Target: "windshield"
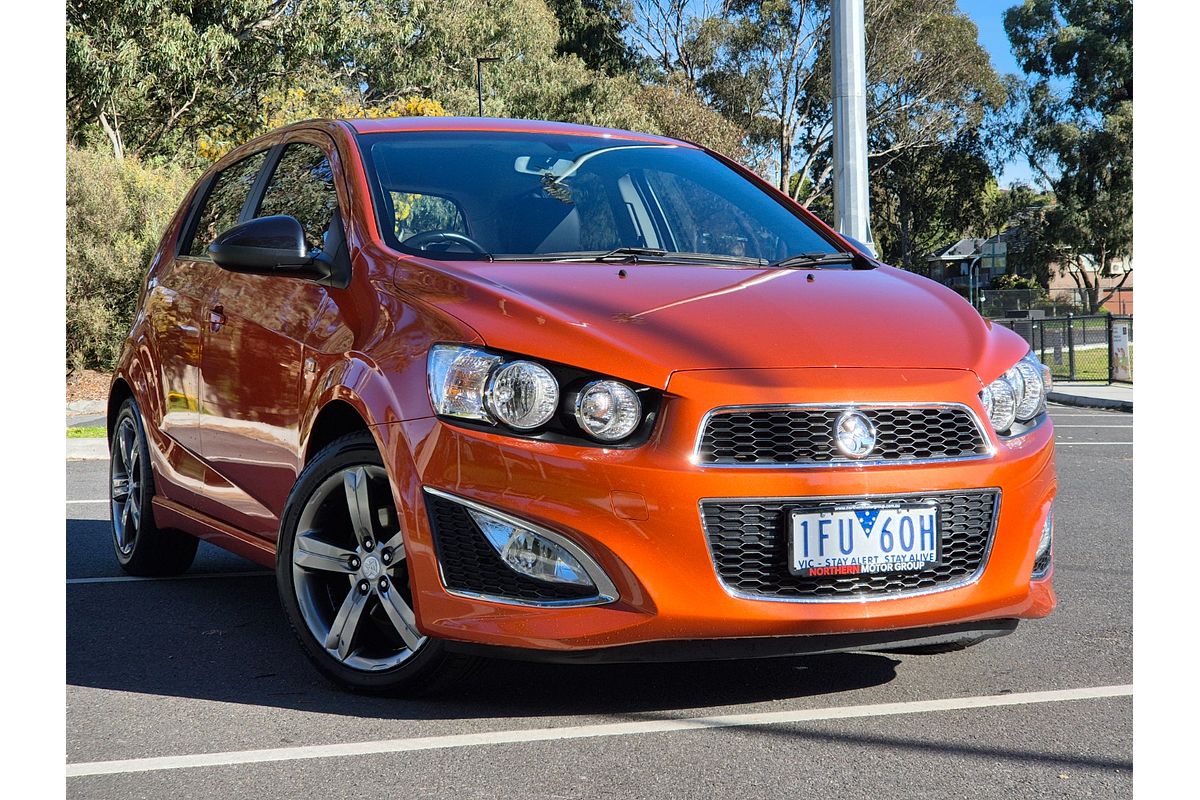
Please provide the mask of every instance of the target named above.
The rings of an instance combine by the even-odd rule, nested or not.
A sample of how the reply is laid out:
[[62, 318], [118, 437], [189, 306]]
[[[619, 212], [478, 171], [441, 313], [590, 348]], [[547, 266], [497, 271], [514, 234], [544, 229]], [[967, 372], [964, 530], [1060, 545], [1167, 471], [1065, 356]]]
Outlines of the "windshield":
[[612, 257], [642, 259], [686, 257], [721, 264], [763, 264], [840, 252], [792, 210], [707, 153], [685, 146], [586, 136], [506, 132], [432, 131], [361, 134], [359, 139], [383, 234], [389, 245], [401, 251], [437, 258], [485, 259], [589, 260]]

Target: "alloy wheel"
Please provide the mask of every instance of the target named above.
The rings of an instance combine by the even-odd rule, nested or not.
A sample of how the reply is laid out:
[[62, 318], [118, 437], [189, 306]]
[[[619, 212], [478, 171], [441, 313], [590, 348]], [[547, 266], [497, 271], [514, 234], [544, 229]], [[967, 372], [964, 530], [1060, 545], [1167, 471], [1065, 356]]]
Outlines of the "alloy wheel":
[[299, 610], [311, 634], [330, 656], [350, 668], [371, 672], [390, 669], [411, 658], [428, 640], [417, 630], [408, 578], [405, 547], [386, 471], [376, 465], [356, 465], [337, 471], [319, 485], [302, 510], [294, 536], [291, 555], [293, 585]]
[[113, 438], [110, 471], [110, 500], [113, 528], [116, 546], [122, 555], [129, 555], [133, 551], [141, 525], [141, 515], [143, 495], [143, 487], [141, 477], [141, 449], [137, 427], [132, 417], [126, 416], [121, 419]]

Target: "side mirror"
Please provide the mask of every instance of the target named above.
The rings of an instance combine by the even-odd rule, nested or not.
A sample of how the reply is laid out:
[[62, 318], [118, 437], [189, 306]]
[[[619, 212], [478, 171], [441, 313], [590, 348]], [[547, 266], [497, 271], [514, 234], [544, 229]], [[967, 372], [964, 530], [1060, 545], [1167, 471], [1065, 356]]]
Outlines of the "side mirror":
[[286, 215], [276, 215], [253, 219], [229, 229], [220, 234], [209, 247], [209, 252], [217, 265], [230, 271], [255, 274], [292, 275], [299, 277], [323, 275], [324, 270], [317, 268], [308, 251], [302, 226], [296, 218]]

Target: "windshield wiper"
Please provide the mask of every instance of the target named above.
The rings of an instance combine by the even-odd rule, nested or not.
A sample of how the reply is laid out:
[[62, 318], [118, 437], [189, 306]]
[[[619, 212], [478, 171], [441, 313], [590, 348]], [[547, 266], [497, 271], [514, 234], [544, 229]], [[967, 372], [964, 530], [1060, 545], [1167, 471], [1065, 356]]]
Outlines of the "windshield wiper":
[[636, 263], [639, 257], [662, 257], [667, 255], [668, 251], [660, 248], [640, 247], [619, 247], [593, 257], [595, 261], [618, 260], [630, 260]]
[[853, 263], [856, 256], [852, 253], [838, 251], [836, 252], [815, 252], [801, 253], [781, 260], [770, 265], [774, 267], [787, 267], [803, 265], [848, 264]]
[[535, 261], [558, 262], [592, 262], [612, 260], [635, 261], [640, 257], [661, 257], [668, 252], [657, 248], [635, 247], [620, 247], [607, 251], [571, 251], [521, 255], [491, 255], [492, 261]]
[[691, 252], [675, 252], [659, 248], [643, 247], [620, 247], [605, 251], [578, 251], [523, 255], [493, 255], [491, 260], [498, 261], [590, 262], [618, 261], [625, 263], [666, 263], [689, 262], [710, 262], [765, 266], [769, 263], [764, 259], [749, 257]]

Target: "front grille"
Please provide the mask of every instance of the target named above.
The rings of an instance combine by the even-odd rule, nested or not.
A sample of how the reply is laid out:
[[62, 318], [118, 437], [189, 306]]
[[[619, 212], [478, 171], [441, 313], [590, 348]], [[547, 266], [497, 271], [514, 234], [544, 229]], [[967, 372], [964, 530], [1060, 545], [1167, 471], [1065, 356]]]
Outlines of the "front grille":
[[444, 498], [425, 492], [425, 502], [431, 524], [436, 552], [447, 589], [521, 601], [538, 602], [586, 599], [597, 595], [594, 588], [544, 582], [517, 573], [504, 564], [471, 517], [464, 506]]
[[918, 461], [987, 457], [991, 448], [970, 410], [960, 406], [852, 407], [872, 421], [878, 434], [875, 451], [862, 460], [850, 459], [837, 449], [834, 438], [836, 419], [851, 406], [728, 409], [717, 411], [709, 417], [701, 437], [698, 452], [700, 463], [719, 465], [828, 465]]
[[788, 541], [790, 512], [794, 509], [832, 507], [860, 501], [854, 498], [837, 498], [811, 501], [804, 498], [759, 500], [706, 500], [701, 503], [702, 521], [719, 580], [735, 593], [755, 597], [817, 601], [828, 599], [873, 597], [924, 591], [966, 582], [982, 568], [989, 548], [995, 517], [999, 510], [999, 493], [996, 489], [965, 492], [870, 498], [885, 502], [923, 502], [932, 500], [938, 504], [942, 543], [942, 563], [924, 570], [900, 573], [881, 573], [835, 576], [801, 577], [790, 574], [788, 567]]

